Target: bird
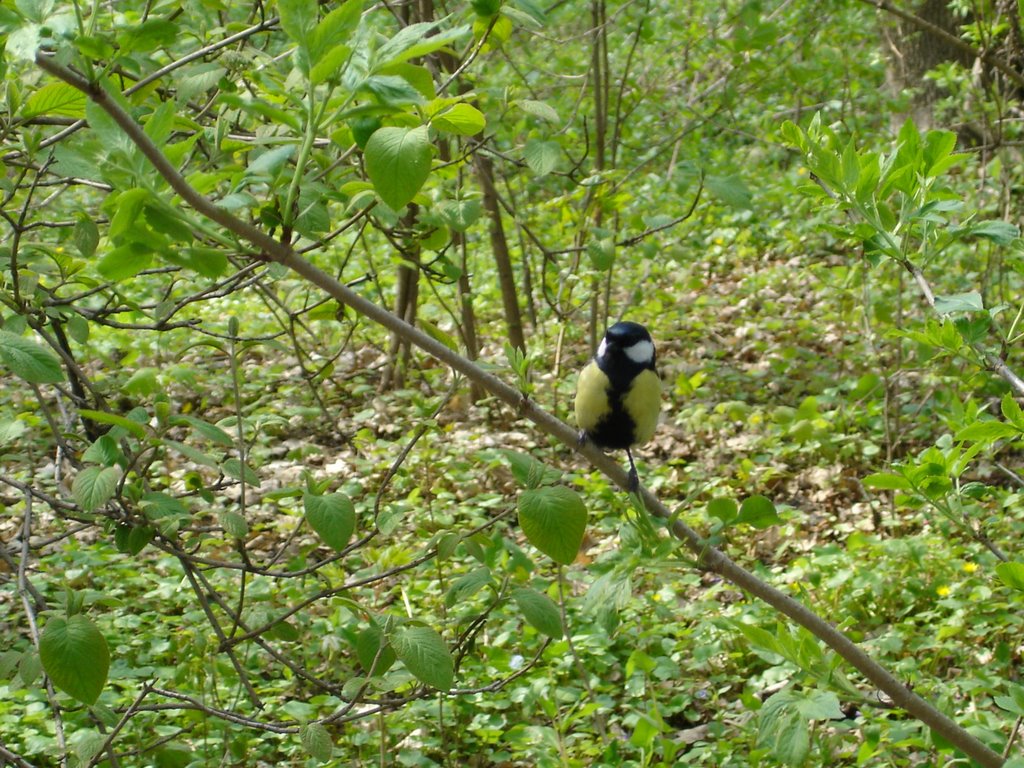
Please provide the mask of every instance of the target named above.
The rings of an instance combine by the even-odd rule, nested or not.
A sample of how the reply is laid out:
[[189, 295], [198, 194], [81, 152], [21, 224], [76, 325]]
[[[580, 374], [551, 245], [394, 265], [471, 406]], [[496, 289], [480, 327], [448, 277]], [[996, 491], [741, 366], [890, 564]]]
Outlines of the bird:
[[655, 345], [649, 332], [642, 324], [622, 320], [608, 328], [595, 355], [579, 374], [574, 404], [581, 445], [588, 440], [604, 449], [625, 449], [629, 460], [629, 491], [636, 492], [639, 487], [639, 478], [630, 448], [650, 441], [657, 426], [661, 403], [661, 380], [655, 368], [656, 356]]

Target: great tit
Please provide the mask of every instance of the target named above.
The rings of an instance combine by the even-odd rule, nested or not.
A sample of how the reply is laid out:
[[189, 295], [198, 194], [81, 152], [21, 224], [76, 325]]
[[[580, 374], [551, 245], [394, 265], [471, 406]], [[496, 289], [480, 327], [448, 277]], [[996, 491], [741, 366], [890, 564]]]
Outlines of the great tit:
[[575, 400], [575, 412], [581, 443], [588, 439], [600, 447], [608, 449], [625, 449], [630, 462], [629, 489], [635, 492], [640, 484], [630, 448], [651, 440], [656, 428], [660, 409], [661, 381], [655, 369], [655, 348], [651, 335], [643, 325], [623, 320], [608, 329], [594, 357], [583, 369], [579, 375]]

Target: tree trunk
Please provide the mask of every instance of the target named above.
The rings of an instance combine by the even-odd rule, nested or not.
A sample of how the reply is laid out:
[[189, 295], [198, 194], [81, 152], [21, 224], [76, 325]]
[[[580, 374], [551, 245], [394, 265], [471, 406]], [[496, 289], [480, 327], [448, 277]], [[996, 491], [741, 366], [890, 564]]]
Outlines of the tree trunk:
[[888, 60], [887, 83], [894, 96], [910, 94], [909, 113], [894, 116], [894, 131], [907, 116], [912, 118], [919, 129], [923, 131], [934, 127], [934, 107], [943, 94], [938, 85], [925, 77], [928, 72], [944, 62], [956, 61], [970, 68], [972, 63], [963, 50], [953, 45], [947, 40], [928, 31], [927, 24], [959, 37], [961, 20], [950, 9], [948, 0], [919, 0], [911, 11], [924, 25], [890, 15], [882, 17], [881, 31]]
[[474, 157], [474, 165], [483, 195], [483, 205], [490, 222], [490, 239], [497, 270], [505, 314], [509, 342], [512, 346], [525, 351], [525, 340], [514, 274], [501, 214], [501, 209], [494, 183], [493, 165], [490, 159], [482, 154], [478, 153]]

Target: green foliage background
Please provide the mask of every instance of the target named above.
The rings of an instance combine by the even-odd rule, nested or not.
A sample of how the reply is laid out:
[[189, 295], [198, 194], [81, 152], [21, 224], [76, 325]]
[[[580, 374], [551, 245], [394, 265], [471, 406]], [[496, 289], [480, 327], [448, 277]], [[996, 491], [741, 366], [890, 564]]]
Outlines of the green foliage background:
[[[936, 109], [938, 132], [902, 122], [910, 96], [888, 94], [876, 9], [852, 2], [553, 2], [371, 4], [280, 0], [273, 5], [167, 0], [85, 5], [54, 0], [3, 0], [2, 249], [0, 356], [0, 756], [16, 765], [610, 765], [933, 765], [966, 758], [887, 702], [810, 634], [709, 573], [605, 478], [508, 408], [353, 312], [185, 203], [107, 110], [36, 64], [37, 51], [78, 74], [129, 115], [193, 189], [384, 307], [410, 296], [416, 325], [519, 387], [539, 406], [567, 418], [574, 376], [607, 322], [626, 316], [648, 324], [656, 340], [667, 400], [659, 435], [640, 453], [642, 481], [723, 551], [831, 621], [990, 748], [1013, 758], [1024, 700], [1019, 678], [1022, 597], [1019, 349], [1021, 305], [1019, 93], [999, 78], [979, 79], [951, 64], [934, 74], [951, 96]], [[977, 8], [959, 30], [970, 43], [1007, 34], [990, 8]], [[510, 285], [525, 328], [524, 349], [511, 349]], [[510, 283], [502, 283], [497, 221], [510, 258]], [[982, 145], [963, 139], [976, 123], [994, 129]]]

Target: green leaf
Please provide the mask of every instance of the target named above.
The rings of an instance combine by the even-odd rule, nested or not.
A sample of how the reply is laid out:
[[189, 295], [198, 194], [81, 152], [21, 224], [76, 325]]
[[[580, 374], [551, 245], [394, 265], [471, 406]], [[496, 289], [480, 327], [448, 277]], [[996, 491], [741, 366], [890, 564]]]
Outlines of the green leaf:
[[486, 120], [482, 112], [467, 103], [458, 103], [453, 105], [439, 114], [433, 116], [431, 123], [437, 130], [461, 136], [472, 136], [482, 131], [486, 125]]
[[544, 101], [532, 100], [525, 99], [515, 101], [513, 104], [532, 116], [556, 124], [560, 122], [560, 118], [558, 112]]
[[97, 438], [81, 456], [82, 463], [101, 464], [105, 466], [111, 466], [124, 459], [124, 455], [115, 439], [108, 434], [103, 434]]
[[42, 665], [38, 654], [33, 651], [29, 651], [22, 654], [19, 662], [18, 673], [20, 678], [25, 685], [33, 685], [42, 671]]
[[984, 311], [983, 301], [981, 295], [976, 291], [955, 294], [946, 296], [935, 296], [935, 302], [934, 307], [937, 313], [941, 315], [945, 315], [956, 312], [967, 311]]
[[559, 608], [548, 596], [530, 588], [521, 588], [513, 591], [511, 596], [515, 601], [527, 622], [541, 633], [554, 639], [562, 638], [563, 630]]
[[322, 724], [316, 723], [307, 723], [300, 728], [300, 740], [304, 749], [315, 759], [320, 762], [325, 762], [331, 759], [333, 752], [333, 744], [330, 734]]
[[747, 523], [758, 529], [764, 529], [781, 522], [773, 502], [763, 495], [753, 495], [744, 500], [740, 505], [739, 514], [733, 522], [737, 524]]
[[264, 152], [254, 159], [246, 168], [246, 175], [255, 177], [270, 179], [274, 178], [295, 153], [296, 147], [292, 145], [284, 145]]
[[153, 249], [141, 242], [133, 241], [109, 251], [102, 256], [97, 263], [96, 267], [101, 276], [112, 282], [118, 282], [136, 276], [151, 264], [154, 254]]
[[[177, 92], [177, 103], [183, 104], [202, 94], [206, 93], [216, 87], [226, 72], [225, 68], [220, 65], [215, 61], [210, 61], [178, 70], [175, 80]], [[291, 125], [290, 121], [298, 122], [292, 115], [284, 122]]]
[[7, 445], [12, 443], [24, 434], [27, 430], [25, 422], [18, 419], [0, 420], [0, 447]]
[[706, 507], [709, 514], [720, 519], [724, 523], [729, 524], [735, 519], [738, 513], [738, 507], [736, 503], [733, 499], [726, 497], [720, 497], [711, 500]]
[[29, 340], [10, 332], [0, 330], [0, 359], [17, 376], [32, 384], [55, 383], [64, 381], [64, 374], [59, 359], [50, 351]]
[[189, 510], [182, 500], [164, 492], [158, 491], [151, 491], [143, 495], [140, 501], [140, 506], [148, 519], [156, 521], [171, 517], [185, 517], [189, 516]]
[[106, 742], [106, 737], [95, 729], [82, 729], [75, 732], [68, 740], [73, 749], [78, 766], [87, 766], [95, 755], [97, 755]]
[[508, 462], [514, 477], [520, 485], [526, 488], [536, 488], [542, 485], [555, 482], [561, 479], [561, 471], [547, 466], [531, 455], [508, 449], [500, 449], [496, 452], [504, 457]]
[[1011, 223], [999, 220], [990, 220], [971, 225], [968, 229], [969, 235], [989, 240], [999, 245], [1004, 246], [1012, 244], [1020, 235], [1019, 228]]
[[6, 681], [10, 679], [14, 673], [22, 657], [21, 651], [8, 650], [0, 653], [0, 681]]
[[40, 44], [41, 24], [30, 23], [22, 26], [10, 33], [6, 42], [5, 51], [13, 61], [33, 61]]
[[934, 130], [928, 132], [925, 136], [925, 143], [922, 160], [926, 178], [936, 177], [963, 159], [963, 155], [951, 155], [955, 148], [957, 139], [955, 132]]
[[720, 176], [708, 175], [705, 179], [705, 186], [710, 193], [731, 207], [743, 210], [752, 209], [752, 194], [739, 176]]
[[518, 501], [518, 517], [521, 528], [531, 544], [557, 562], [566, 565], [571, 564], [576, 558], [584, 536], [587, 520], [587, 512], [583, 501], [573, 490], [563, 486], [554, 486], [523, 490]]
[[845, 189], [853, 191], [856, 187], [860, 172], [860, 165], [853, 138], [846, 145], [841, 155], [842, 171], [842, 179]]
[[72, 495], [84, 512], [93, 512], [112, 498], [122, 475], [122, 470], [119, 466], [99, 467], [86, 467], [78, 473], [72, 484]]
[[248, 523], [243, 515], [233, 510], [221, 510], [217, 515], [219, 523], [226, 534], [231, 537], [240, 539], [244, 538], [248, 535], [249, 529]]
[[112, 238], [122, 235], [134, 224], [145, 205], [152, 197], [146, 188], [133, 188], [125, 191], [109, 199], [108, 207], [113, 209], [108, 231], [108, 235]]
[[92, 421], [121, 427], [138, 438], [144, 438], [146, 434], [146, 427], [141, 423], [121, 415], [103, 411], [99, 411], [88, 409], [80, 409], [79, 415]]
[[746, 638], [754, 647], [764, 652], [771, 654], [780, 654], [780, 648], [775, 636], [770, 632], [760, 627], [738, 621], [733, 624]]
[[454, 661], [446, 645], [440, 635], [430, 627], [422, 626], [410, 626], [397, 629], [388, 639], [398, 659], [402, 661], [410, 672], [423, 683], [441, 691], [446, 691], [451, 688], [454, 677]]
[[774, 755], [781, 764], [789, 766], [798, 766], [804, 763], [809, 753], [810, 745], [809, 723], [796, 706], [792, 692], [788, 690], [784, 690], [766, 699], [758, 716], [759, 728], [758, 743], [769, 747]]
[[523, 149], [523, 154], [529, 168], [538, 176], [545, 176], [556, 168], [562, 156], [561, 146], [557, 142], [539, 139], [529, 139]]
[[214, 425], [196, 417], [189, 415], [183, 415], [175, 418], [175, 423], [185, 423], [191, 426], [202, 436], [214, 443], [227, 448], [233, 447], [235, 443], [234, 438], [218, 426]]
[[382, 104], [390, 108], [399, 108], [411, 105], [418, 105], [423, 103], [424, 99], [420, 91], [416, 88], [406, 79], [399, 75], [376, 74], [363, 81], [361, 88], [373, 94]]
[[443, 222], [451, 229], [457, 232], [464, 232], [479, 219], [482, 211], [481, 201], [474, 199], [469, 200], [449, 201], [441, 201], [435, 207]]
[[337, 45], [325, 53], [310, 70], [309, 77], [311, 84], [316, 85], [340, 78], [344, 70], [344, 66], [353, 53], [347, 45]]
[[1013, 589], [1019, 591], [1024, 592], [1024, 562], [1013, 561], [999, 563], [995, 568], [996, 574], [1004, 584]]
[[607, 271], [612, 268], [615, 262], [616, 248], [614, 238], [609, 237], [590, 241], [587, 244], [587, 253], [594, 268], [599, 271]]
[[45, 85], [30, 95], [26, 101], [22, 113], [24, 118], [30, 118], [42, 115], [49, 115], [76, 118], [84, 118], [86, 101], [85, 95], [78, 89], [61, 82]]
[[[157, 145], [166, 145], [173, 131], [177, 114], [177, 103], [171, 99], [162, 103], [150, 114], [145, 123], [144, 131]], [[150, 210], [160, 210], [155, 206], [150, 206]]]
[[219, 462], [213, 457], [194, 447], [180, 442], [164, 438], [162, 441], [166, 446], [181, 454], [190, 460], [200, 465], [219, 470], [220, 466]]
[[998, 696], [994, 697], [995, 702], [1001, 707], [1018, 715], [1024, 716], [1024, 686], [1008, 681], [1007, 686], [1010, 695], [1007, 697]]
[[1010, 424], [992, 419], [981, 421], [977, 421], [961, 429], [956, 436], [956, 441], [991, 442], [1002, 439], [1021, 437], [1021, 430], [1017, 427]]
[[353, 503], [346, 495], [339, 493], [320, 495], [304, 492], [303, 501], [306, 518], [310, 525], [326, 545], [337, 551], [341, 551], [345, 548], [355, 529], [356, 517]]
[[375, 72], [385, 67], [434, 52], [455, 42], [469, 33], [471, 28], [467, 25], [428, 36], [440, 22], [420, 22], [405, 26], [393, 37], [382, 45], [376, 53]]
[[239, 459], [235, 458], [231, 458], [224, 461], [221, 468], [224, 474], [237, 480], [243, 480], [247, 485], [258, 488], [261, 484], [261, 480], [255, 470], [247, 464], [243, 465]]
[[317, 0], [278, 0], [277, 5], [280, 18], [280, 26], [293, 41], [301, 45], [305, 45], [317, 21], [318, 11], [318, 5]]
[[375, 131], [367, 142], [365, 150], [366, 171], [382, 201], [395, 211], [399, 211], [415, 197], [429, 175], [431, 166], [432, 150], [426, 125], [414, 128], [396, 127], [385, 127]]
[[145, 21], [127, 26], [118, 36], [119, 54], [125, 56], [132, 51], [150, 51], [173, 44], [179, 34], [179, 26], [165, 19], [151, 18]]
[[482, 566], [459, 577], [451, 584], [445, 597], [445, 605], [449, 608], [470, 598], [486, 586], [493, 584], [490, 567]]
[[108, 646], [103, 636], [93, 622], [84, 614], [77, 614], [67, 618], [53, 617], [47, 623], [39, 639], [39, 653], [43, 668], [55, 686], [77, 700], [87, 705], [95, 704], [106, 682], [110, 660]]
[[82, 215], [76, 222], [72, 235], [72, 239], [81, 256], [88, 258], [92, 256], [95, 252], [99, 242], [99, 233], [97, 225], [92, 219]]
[[155, 537], [155, 529], [151, 526], [133, 526], [131, 527], [125, 540], [125, 547], [124, 551], [133, 556], [139, 554], [145, 547]]
[[911, 485], [908, 479], [902, 475], [891, 473], [874, 473], [863, 478], [862, 482], [865, 487], [877, 490], [909, 490]]
[[1005, 419], [1019, 429], [1024, 431], [1024, 414], [1019, 404], [1009, 391], [1004, 396], [1001, 402], [1001, 411]]
[[837, 720], [845, 718], [838, 698], [834, 692], [823, 690], [810, 690], [801, 697], [797, 704], [797, 708], [804, 717], [810, 720]]
[[328, 13], [316, 26], [313, 30], [309, 41], [309, 51], [310, 61], [314, 68], [329, 54], [334, 57], [334, 52], [346, 42], [360, 20], [363, 8], [363, 0], [347, 0], [339, 6]]
[[356, 654], [362, 667], [368, 674], [381, 675], [392, 666], [396, 658], [393, 648], [388, 644], [387, 639], [380, 627], [376, 623], [372, 623], [360, 632], [356, 639]]
[[162, 391], [162, 388], [157, 377], [159, 372], [158, 368], [150, 367], [144, 367], [136, 370], [122, 386], [121, 388], [125, 393], [143, 396], [151, 395]]

